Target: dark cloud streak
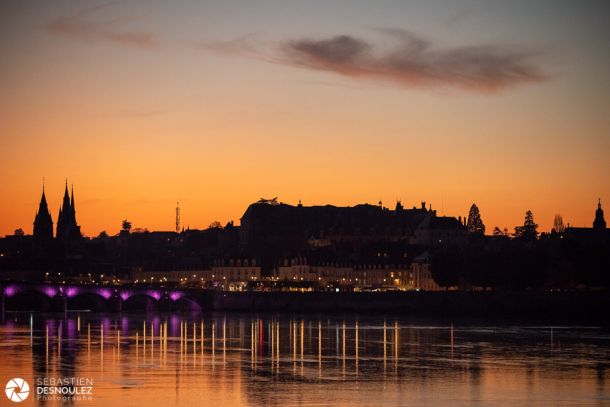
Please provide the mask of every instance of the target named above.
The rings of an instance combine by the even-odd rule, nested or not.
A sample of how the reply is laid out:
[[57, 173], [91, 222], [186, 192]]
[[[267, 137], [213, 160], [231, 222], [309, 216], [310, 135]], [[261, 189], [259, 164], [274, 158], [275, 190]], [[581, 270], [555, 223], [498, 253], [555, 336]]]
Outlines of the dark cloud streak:
[[441, 49], [428, 40], [405, 30], [387, 29], [375, 29], [386, 36], [392, 37], [398, 46], [389, 50], [382, 50], [365, 40], [348, 35], [341, 35], [326, 39], [301, 39], [282, 43], [279, 48], [280, 52], [276, 62], [318, 70], [333, 72], [344, 76], [391, 81], [407, 87], [459, 88], [476, 92], [495, 92], [523, 84], [545, 81], [548, 77], [533, 61], [538, 54], [516, 47], [486, 45], [457, 47]]

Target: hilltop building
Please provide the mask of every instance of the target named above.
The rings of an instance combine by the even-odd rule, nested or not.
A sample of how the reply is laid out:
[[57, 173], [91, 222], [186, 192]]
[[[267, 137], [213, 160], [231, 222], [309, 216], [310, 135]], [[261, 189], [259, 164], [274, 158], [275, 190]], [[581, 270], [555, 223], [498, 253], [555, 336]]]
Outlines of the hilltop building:
[[240, 238], [240, 245], [243, 250], [259, 253], [269, 249], [289, 256], [311, 247], [326, 247], [338, 244], [362, 244], [381, 240], [433, 246], [449, 244], [464, 244], [467, 240], [467, 230], [461, 221], [452, 217], [437, 216], [437, 212], [423, 202], [420, 207], [405, 209], [399, 201], [395, 209], [391, 210], [380, 205], [361, 204], [352, 207], [320, 206], [294, 206], [283, 203], [260, 201], [249, 206], [241, 219]]

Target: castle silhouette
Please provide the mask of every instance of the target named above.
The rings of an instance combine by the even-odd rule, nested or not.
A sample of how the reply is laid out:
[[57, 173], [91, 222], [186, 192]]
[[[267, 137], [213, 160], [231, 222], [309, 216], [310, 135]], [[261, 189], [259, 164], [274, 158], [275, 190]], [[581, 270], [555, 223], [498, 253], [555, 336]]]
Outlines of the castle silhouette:
[[[76, 216], [73, 185], [71, 196], [68, 191], [68, 183], [66, 179], [65, 191], [63, 199], [63, 203], [59, 210], [57, 221], [56, 238], [60, 240], [72, 240], [82, 238], [80, 227], [77, 223]], [[45, 193], [44, 184], [42, 194], [38, 210], [35, 217], [33, 235], [35, 240], [44, 241], [53, 239], [53, 220], [47, 204]]]

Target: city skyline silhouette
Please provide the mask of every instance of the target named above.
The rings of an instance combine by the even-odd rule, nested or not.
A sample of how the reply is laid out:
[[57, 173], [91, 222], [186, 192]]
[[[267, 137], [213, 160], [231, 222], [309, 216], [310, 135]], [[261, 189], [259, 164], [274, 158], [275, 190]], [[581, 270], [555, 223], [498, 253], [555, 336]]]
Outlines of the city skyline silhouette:
[[236, 220], [246, 206], [258, 198], [279, 196], [283, 202], [345, 206], [382, 201], [389, 205], [399, 199], [410, 206], [424, 199], [446, 214], [463, 215], [475, 201], [490, 225], [511, 228], [521, 222], [524, 210], [532, 210], [542, 230], [550, 230], [556, 213], [577, 227], [590, 225], [590, 202], [610, 200], [608, 119], [610, 58], [606, 49], [608, 2], [597, 1], [558, 5], [552, 1], [484, 4], [475, 6], [465, 0], [373, 5], [363, 1], [327, 4], [321, 9], [309, 3], [279, 7], [273, 2], [255, 5], [239, 0], [227, 4], [178, 2], [169, 9], [160, 4], [82, 2], [78, 4], [40, 2], [36, 7], [13, 1], [1, 5], [0, 24], [10, 32], [0, 43], [3, 53], [0, 83], [5, 93], [0, 104], [0, 172], [6, 174], [0, 196], [0, 236], [30, 228], [32, 208], [38, 204], [41, 177], [46, 176], [49, 204], [55, 212], [60, 204], [66, 175], [78, 189], [80, 220], [85, 235], [118, 230], [124, 217], [152, 230], [172, 230], [176, 200], [183, 206], [183, 223], [203, 227], [214, 221]]
[[[81, 236], [80, 230], [81, 226], [77, 225], [75, 214], [74, 184], [71, 184], [71, 192], [68, 191], [68, 178], [66, 178], [62, 204], [55, 210], [49, 204], [49, 199], [46, 190], [47, 185], [43, 179], [40, 201], [33, 225], [31, 231], [28, 226], [16, 228], [13, 232], [18, 229], [30, 234], [35, 234], [35, 230], [39, 220], [39, 213], [47, 212], [50, 218], [43, 221], [46, 223], [50, 223], [58, 227], [57, 222], [67, 224], [70, 226], [59, 226], [59, 228], [67, 228], [71, 231], [65, 232], [57, 230], [52, 235]], [[387, 209], [393, 208], [394, 205], [410, 209], [409, 203], [405, 202], [397, 198], [394, 202], [386, 203], [380, 201], [375, 204], [371, 204], [368, 202], [362, 202], [351, 205], [344, 205], [348, 207], [362, 205], [375, 205]], [[227, 223], [239, 225], [240, 214], [224, 222], [216, 220], [212, 221], [206, 225], [192, 225], [192, 229], [203, 229], [214, 226], [221, 226]], [[292, 203], [279, 201], [279, 196], [272, 199], [261, 198], [253, 201], [247, 205], [257, 202], [275, 205], [279, 204], [297, 206], [302, 206], [302, 200], [298, 199], [298, 203]], [[462, 214], [449, 214], [445, 213], [444, 208], [435, 206], [435, 212], [438, 211], [441, 216], [449, 216], [466, 220], [469, 216], [465, 210]], [[187, 221], [186, 223], [182, 223], [179, 216], [175, 211], [173, 221], [177, 232], [182, 228], [191, 228], [191, 224]], [[591, 222], [582, 225], [574, 224], [569, 221], [569, 215], [556, 214], [555, 216], [564, 217], [565, 215], [566, 220], [564, 224], [565, 227], [590, 227]], [[501, 230], [509, 229], [511, 232], [514, 226], [491, 225], [487, 230], [487, 234], [492, 234], [493, 229], [497, 228]], [[87, 236], [94, 237], [101, 233], [115, 233], [114, 229], [108, 228], [93, 233]], [[170, 228], [160, 229], [151, 229], [145, 225], [137, 223], [136, 228], [139, 230], [171, 230]], [[315, 203], [308, 206], [332, 206], [339, 207], [342, 205], [336, 205], [331, 202]], [[133, 218], [128, 219], [124, 217], [117, 223], [116, 234], [121, 230], [120, 222], [127, 220], [133, 225]], [[602, 210], [601, 198], [598, 198], [597, 203], [598, 210]], [[545, 232], [551, 232], [555, 226], [552, 222], [548, 230], [542, 230]], [[180, 203], [176, 202], [175, 210], [180, 212]], [[433, 203], [428, 202], [428, 207], [431, 211]], [[426, 200], [418, 201], [422, 205], [426, 205]], [[411, 207], [415, 209], [419, 206], [415, 204]], [[68, 211], [64, 210], [62, 216], [62, 209], [67, 207]], [[50, 226], [43, 226], [49, 230]], [[77, 230], [73, 233], [71, 230]], [[43, 232], [47, 234], [50, 232]]]

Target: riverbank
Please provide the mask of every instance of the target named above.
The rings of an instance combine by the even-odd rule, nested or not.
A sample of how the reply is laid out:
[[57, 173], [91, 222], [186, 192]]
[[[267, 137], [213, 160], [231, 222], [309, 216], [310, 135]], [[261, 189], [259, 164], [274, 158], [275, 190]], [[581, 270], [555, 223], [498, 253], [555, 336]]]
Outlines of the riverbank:
[[244, 293], [216, 292], [206, 293], [207, 300], [204, 304], [205, 308], [218, 311], [292, 312], [317, 312], [399, 313], [406, 316], [440, 316], [449, 317], [456, 316], [469, 317], [548, 318], [585, 321], [593, 320], [598, 321], [607, 320], [610, 307], [610, 296], [604, 290], [593, 292], [378, 292], [344, 293], [321, 292], [307, 293], [280, 293], [248, 292]]
[[167, 311], [173, 312], [188, 311], [200, 311], [276, 313], [346, 313], [399, 314], [406, 317], [438, 317], [511, 318], [526, 319], [605, 322], [609, 320], [610, 296], [607, 291], [555, 292], [531, 291], [497, 291], [475, 292], [458, 291], [438, 292], [313, 292], [306, 293], [286, 292], [229, 292], [191, 289], [187, 290], [143, 289], [137, 292], [129, 288], [113, 293], [106, 289], [81, 287], [71, 288], [74, 292], [80, 290], [80, 294], [72, 296], [48, 296], [31, 290], [35, 288], [48, 291], [48, 286], [32, 287], [28, 290], [2, 299], [2, 309], [9, 311], [51, 311], [90, 310], [94, 312]]

